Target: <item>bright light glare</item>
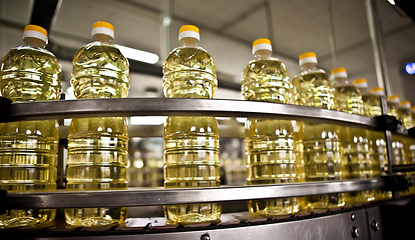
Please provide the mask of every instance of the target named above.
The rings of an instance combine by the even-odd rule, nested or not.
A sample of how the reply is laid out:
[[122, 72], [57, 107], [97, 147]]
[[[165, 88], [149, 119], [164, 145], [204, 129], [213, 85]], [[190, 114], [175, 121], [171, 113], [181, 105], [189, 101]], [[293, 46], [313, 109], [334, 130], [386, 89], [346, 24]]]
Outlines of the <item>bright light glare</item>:
[[393, 0], [388, 0], [388, 1], [391, 5], [395, 5], [395, 1]]
[[154, 64], [159, 61], [159, 57], [157, 54], [151, 53], [144, 51], [116, 44], [115, 45], [121, 52], [126, 58], [138, 61], [145, 62], [150, 64]]
[[144, 116], [142, 117], [136, 116], [130, 118], [130, 124], [133, 125], [157, 125], [164, 124], [164, 123], [167, 118], [168, 117], [162, 116]]
[[232, 118], [228, 117], [216, 117], [217, 120], [229, 120]]
[[415, 74], [415, 62], [410, 62], [412, 63], [407, 63], [405, 67], [406, 72], [411, 75]]
[[245, 123], [247, 119], [247, 118], [242, 117], [238, 117], [237, 116], [236, 121], [240, 123]]

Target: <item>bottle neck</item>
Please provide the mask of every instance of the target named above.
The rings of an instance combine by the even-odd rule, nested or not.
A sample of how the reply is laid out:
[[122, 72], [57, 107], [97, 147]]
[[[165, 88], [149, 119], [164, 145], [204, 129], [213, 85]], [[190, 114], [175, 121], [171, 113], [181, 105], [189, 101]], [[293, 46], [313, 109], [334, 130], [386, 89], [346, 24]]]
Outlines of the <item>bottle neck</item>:
[[104, 34], [94, 34], [92, 37], [92, 38], [94, 41], [98, 41], [104, 44], [113, 44], [113, 40], [114, 40], [111, 36]]
[[303, 63], [305, 64], [301, 65], [301, 70], [304, 71], [308, 70], [312, 70], [316, 69], [317, 64], [315, 63]]
[[181, 39], [180, 38], [179, 44], [183, 47], [198, 46], [199, 44], [199, 40], [195, 38], [190, 37], [186, 37]]
[[260, 60], [269, 59], [271, 56], [272, 52], [270, 50], [262, 49], [261, 50], [257, 50], [254, 54], [255, 59]]
[[27, 46], [41, 48], [45, 48], [47, 44], [48, 43], [40, 39], [31, 37], [27, 37], [23, 39], [23, 41]]

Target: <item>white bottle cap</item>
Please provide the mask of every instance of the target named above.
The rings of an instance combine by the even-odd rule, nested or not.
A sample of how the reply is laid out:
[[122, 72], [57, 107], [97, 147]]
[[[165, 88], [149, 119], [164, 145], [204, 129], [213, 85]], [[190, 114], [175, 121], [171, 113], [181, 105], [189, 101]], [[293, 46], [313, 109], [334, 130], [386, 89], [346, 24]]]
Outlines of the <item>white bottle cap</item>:
[[94, 23], [92, 31], [92, 36], [96, 35], [97, 34], [104, 34], [109, 36], [113, 38], [114, 38], [114, 29], [113, 25], [107, 22], [101, 21], [99, 21]]
[[399, 108], [402, 109], [409, 110], [411, 107], [411, 105], [409, 101], [403, 101], [399, 103]]
[[331, 71], [331, 77], [333, 80], [339, 78], [347, 78], [347, 73], [345, 68], [339, 67], [341, 68], [336, 68]]
[[376, 87], [371, 89], [371, 94], [372, 94], [379, 97], [382, 96], [384, 96], [384, 89], [380, 87]]
[[399, 104], [399, 97], [396, 95], [392, 95], [388, 97], [387, 98], [387, 102], [389, 102], [395, 104]]
[[367, 79], [360, 78], [362, 79], [357, 79], [353, 81], [353, 85], [360, 89], [367, 88], [368, 88], [368, 84], [366, 80]]
[[35, 25], [27, 25], [24, 30], [23, 37], [23, 39], [29, 37], [31, 37], [39, 39], [45, 42], [47, 42], [48, 38], [47, 37], [47, 31], [42, 27]]
[[179, 31], [179, 41], [184, 38], [191, 37], [189, 38], [194, 38], [198, 40], [200, 40], [200, 37], [199, 30], [196, 26], [190, 25], [185, 25], [181, 27]]
[[254, 54], [259, 50], [268, 50], [272, 52], [272, 48], [270, 40], [265, 38], [261, 38], [259, 39], [258, 39], [253, 42], [252, 53]]
[[316, 63], [317, 65], [317, 58], [315, 53], [311, 52], [307, 52], [302, 54], [299, 56], [299, 65], [302, 66], [303, 64], [310, 63]]

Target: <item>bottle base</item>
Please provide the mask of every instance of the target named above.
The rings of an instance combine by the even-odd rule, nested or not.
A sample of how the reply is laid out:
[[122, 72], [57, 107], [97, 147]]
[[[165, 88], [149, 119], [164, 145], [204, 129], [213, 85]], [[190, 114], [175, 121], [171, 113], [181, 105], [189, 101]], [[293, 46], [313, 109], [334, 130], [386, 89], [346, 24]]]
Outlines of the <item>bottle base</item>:
[[124, 222], [126, 218], [127, 214], [127, 210], [126, 206], [121, 208], [83, 208], [65, 209], [65, 218], [68, 225], [79, 227], [93, 227], [102, 226], [120, 223]]
[[50, 222], [54, 220], [56, 215], [56, 209], [31, 209], [29, 210], [9, 210], [4, 214], [0, 216], [0, 228], [9, 228], [22, 227], [33, 226], [39, 224]]
[[250, 213], [258, 215], [267, 216], [276, 216], [291, 215], [291, 214], [299, 212], [300, 208], [298, 198], [280, 198], [282, 199], [264, 200], [252, 201], [248, 201], [248, 208], [250, 212]]
[[164, 206], [164, 210], [168, 225], [174, 225], [178, 224], [185, 225], [193, 224], [204, 223], [220, 222], [220, 218], [222, 211], [222, 205], [219, 203], [208, 203], [206, 204], [190, 204], [174, 205], [170, 205]]

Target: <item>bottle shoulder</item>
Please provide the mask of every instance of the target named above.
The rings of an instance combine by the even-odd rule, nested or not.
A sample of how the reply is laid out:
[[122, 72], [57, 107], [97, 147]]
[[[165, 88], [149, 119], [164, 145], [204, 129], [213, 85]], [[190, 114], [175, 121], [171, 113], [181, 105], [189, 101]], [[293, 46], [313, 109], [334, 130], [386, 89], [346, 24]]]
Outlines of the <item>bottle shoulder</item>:
[[212, 74], [216, 74], [216, 69], [215, 62], [211, 54], [201, 47], [197, 46], [191, 46], [185, 47], [181, 46], [172, 50], [166, 59], [163, 69], [165, 71], [173, 71], [189, 69], [196, 69], [205, 70], [212, 73]]
[[245, 71], [253, 71], [257, 72], [263, 70], [273, 70], [286, 75], [288, 76], [288, 70], [284, 63], [282, 63], [279, 59], [271, 57], [270, 58], [264, 59], [254, 59], [249, 62], [245, 68]]
[[75, 64], [76, 63], [89, 62], [90, 60], [101, 61], [107, 62], [109, 58], [109, 60], [118, 64], [124, 65], [129, 68], [129, 63], [127, 59], [115, 45], [111, 44], [105, 44], [98, 41], [94, 41], [87, 44], [81, 47], [75, 55], [73, 60]]
[[27, 66], [29, 65], [35, 68], [40, 67], [46, 69], [47, 72], [52, 71], [50, 72], [58, 73], [62, 71], [61, 65], [54, 54], [48, 50], [44, 48], [24, 45], [20, 45], [11, 49], [4, 57], [2, 61], [1, 68], [2, 71], [8, 69], [21, 70], [29, 67]]
[[294, 76], [293, 80], [303, 79], [308, 77], [311, 76], [319, 76], [319, 78], [321, 78], [331, 82], [331, 81], [328, 76], [326, 72], [322, 69], [315, 68], [317, 69], [309, 69], [302, 71]]

